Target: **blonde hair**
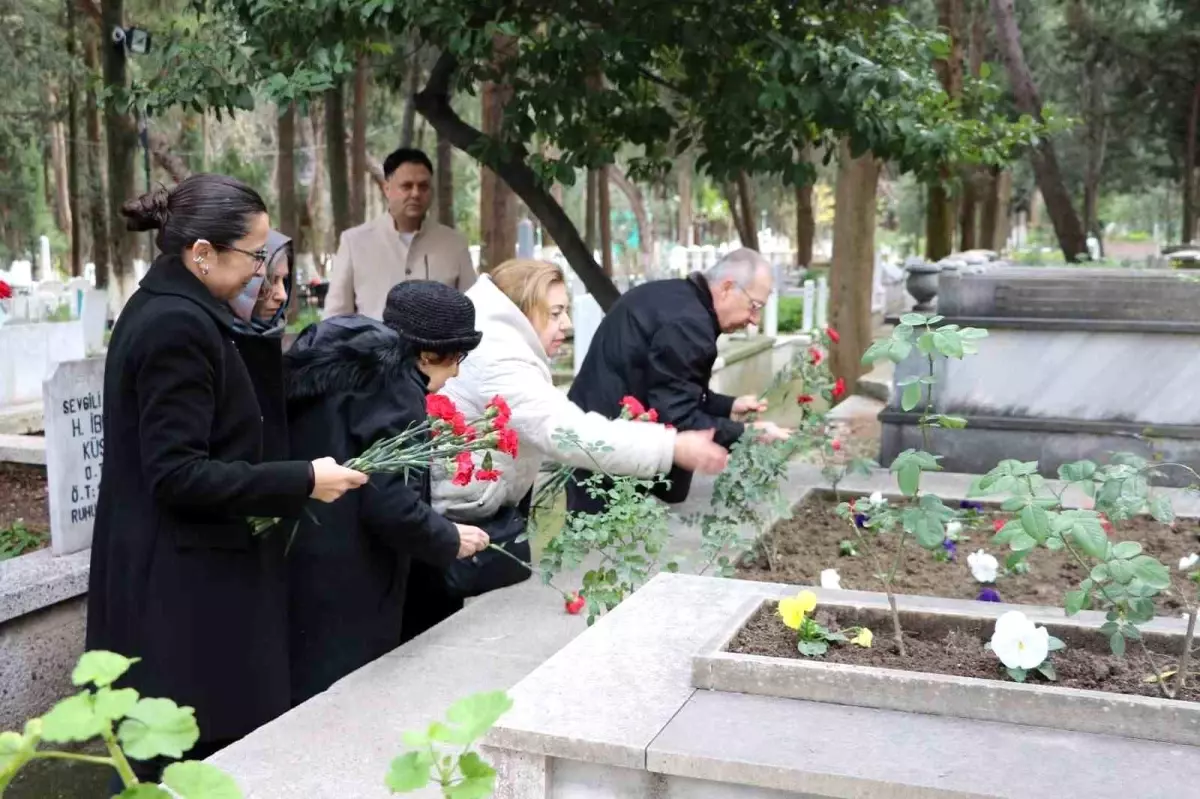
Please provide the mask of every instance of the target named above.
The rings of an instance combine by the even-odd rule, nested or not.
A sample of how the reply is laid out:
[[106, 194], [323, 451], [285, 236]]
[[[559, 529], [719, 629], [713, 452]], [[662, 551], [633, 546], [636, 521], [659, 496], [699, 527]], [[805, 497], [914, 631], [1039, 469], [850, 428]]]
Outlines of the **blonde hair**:
[[506, 260], [488, 273], [495, 286], [509, 298], [534, 325], [539, 327], [548, 321], [549, 314], [548, 293], [552, 286], [567, 283], [560, 267], [550, 262], [519, 258]]

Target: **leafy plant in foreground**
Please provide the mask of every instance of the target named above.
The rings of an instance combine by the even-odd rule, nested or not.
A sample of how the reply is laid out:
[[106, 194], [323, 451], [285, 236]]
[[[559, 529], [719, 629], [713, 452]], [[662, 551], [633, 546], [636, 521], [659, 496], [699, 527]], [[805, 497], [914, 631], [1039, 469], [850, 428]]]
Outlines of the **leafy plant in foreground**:
[[495, 791], [496, 771], [470, 748], [481, 737], [512, 707], [512, 701], [503, 690], [473, 694], [456, 702], [448, 709], [445, 722], [433, 721], [425, 731], [406, 732], [403, 737], [404, 744], [412, 749], [393, 759], [384, 783], [394, 793], [407, 793], [422, 789], [432, 783], [439, 786], [445, 799], [486, 799]]
[[[47, 714], [27, 721], [23, 733], [0, 732], [0, 797], [24, 765], [38, 759], [72, 760], [116, 769], [125, 787], [117, 799], [173, 799], [173, 795], [160, 787], [139, 782], [128, 760], [148, 760], [158, 757], [181, 758], [199, 739], [199, 730], [191, 707], [179, 707], [169, 699], [143, 698], [132, 688], [113, 689], [112, 685], [138, 660], [100, 650], [83, 653], [72, 674], [72, 683], [86, 689], [57, 703]], [[169, 765], [162, 774], [163, 784], [181, 799], [241, 799], [242, 794], [233, 779], [213, 766], [197, 761], [182, 761]], [[98, 738], [104, 742], [108, 757], [39, 748], [44, 743], [79, 743]]]

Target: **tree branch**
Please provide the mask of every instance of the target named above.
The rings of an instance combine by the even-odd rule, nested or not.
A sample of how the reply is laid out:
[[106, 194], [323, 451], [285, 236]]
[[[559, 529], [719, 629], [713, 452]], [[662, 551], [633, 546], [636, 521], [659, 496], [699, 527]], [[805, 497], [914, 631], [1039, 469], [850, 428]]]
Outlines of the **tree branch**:
[[[498, 176], [506, 182], [541, 222], [558, 245], [572, 268], [601, 307], [606, 310], [618, 299], [619, 293], [612, 281], [605, 276], [573, 224], [562, 208], [541, 184], [532, 169], [525, 163], [523, 150], [516, 148], [516, 152], [495, 164], [487, 164]], [[432, 68], [424, 88], [413, 97], [417, 111], [458, 149], [470, 155], [487, 137], [459, 117], [450, 105], [450, 90], [453, 77], [459, 66], [456, 56], [443, 50]]]

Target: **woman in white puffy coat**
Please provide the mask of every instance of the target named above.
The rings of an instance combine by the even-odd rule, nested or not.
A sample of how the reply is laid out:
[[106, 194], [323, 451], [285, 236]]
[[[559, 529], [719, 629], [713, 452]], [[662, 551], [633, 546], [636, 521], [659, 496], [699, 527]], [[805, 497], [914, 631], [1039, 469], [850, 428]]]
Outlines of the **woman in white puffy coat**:
[[[724, 468], [728, 452], [712, 441], [712, 431], [680, 432], [660, 424], [611, 419], [579, 409], [553, 382], [548, 360], [557, 353], [571, 328], [565, 279], [559, 267], [549, 262], [517, 259], [502, 263], [488, 275], [484, 275], [465, 293], [475, 305], [477, 327], [482, 333], [482, 342], [462, 363], [458, 374], [442, 390], [469, 419], [481, 415], [487, 403], [497, 395], [505, 399], [512, 411], [510, 426], [519, 436], [518, 458], [493, 453], [494, 463], [501, 475], [497, 482], [473, 481], [465, 486], [454, 486], [446, 473], [434, 474], [433, 497], [435, 509], [452, 519], [474, 522], [489, 519], [505, 506], [518, 506], [529, 492], [545, 459], [583, 468], [594, 468], [597, 462], [608, 473], [646, 477], [666, 473], [675, 464], [692, 471], [715, 473]], [[554, 437], [559, 430], [574, 433], [584, 443], [604, 442], [609, 449], [588, 453], [576, 448], [560, 449]]]

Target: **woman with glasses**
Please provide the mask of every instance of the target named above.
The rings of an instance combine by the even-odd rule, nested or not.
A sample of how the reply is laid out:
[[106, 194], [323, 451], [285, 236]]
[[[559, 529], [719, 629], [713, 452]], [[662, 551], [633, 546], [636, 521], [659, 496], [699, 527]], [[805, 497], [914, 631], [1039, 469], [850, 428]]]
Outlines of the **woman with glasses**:
[[[282, 536], [254, 537], [246, 517], [296, 515], [310, 498], [329, 503], [366, 481], [366, 476], [321, 456], [308, 461], [271, 461], [264, 457], [263, 416], [253, 379], [236, 346], [238, 325], [229, 305], [261, 271], [267, 257], [268, 217], [261, 196], [238, 181], [220, 175], [194, 175], [170, 191], [161, 188], [123, 206], [130, 230], [156, 229], [159, 255], [118, 318], [107, 354], [103, 400], [104, 460], [95, 517], [88, 598], [87, 648], [109, 650], [141, 659], [121, 682], [149, 697], [165, 697], [195, 709], [201, 740], [186, 756], [200, 760], [288, 709], [287, 590]], [[164, 762], [135, 763], [139, 776], [154, 781]]]

